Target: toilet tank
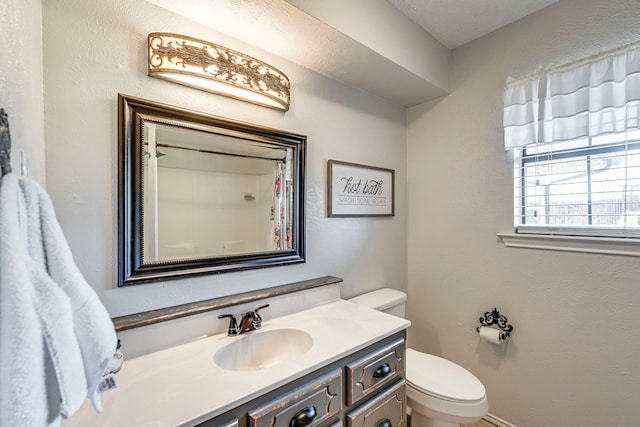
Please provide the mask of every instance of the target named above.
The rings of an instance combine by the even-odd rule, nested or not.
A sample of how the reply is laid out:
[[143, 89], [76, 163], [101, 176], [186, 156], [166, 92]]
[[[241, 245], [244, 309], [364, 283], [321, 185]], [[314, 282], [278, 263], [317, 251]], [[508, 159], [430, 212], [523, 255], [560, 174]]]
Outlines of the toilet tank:
[[404, 318], [405, 316], [405, 307], [407, 296], [405, 292], [389, 288], [383, 288], [360, 295], [350, 299], [349, 301], [358, 304], [393, 315]]

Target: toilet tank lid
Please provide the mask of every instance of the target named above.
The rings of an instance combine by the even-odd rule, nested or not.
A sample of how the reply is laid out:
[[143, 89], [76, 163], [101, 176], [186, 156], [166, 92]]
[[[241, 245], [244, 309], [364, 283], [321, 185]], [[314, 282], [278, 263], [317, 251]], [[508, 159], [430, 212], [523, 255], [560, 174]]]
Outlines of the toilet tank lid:
[[395, 289], [387, 288], [383, 288], [360, 295], [350, 299], [349, 301], [377, 310], [383, 310], [405, 302], [407, 298], [406, 293]]

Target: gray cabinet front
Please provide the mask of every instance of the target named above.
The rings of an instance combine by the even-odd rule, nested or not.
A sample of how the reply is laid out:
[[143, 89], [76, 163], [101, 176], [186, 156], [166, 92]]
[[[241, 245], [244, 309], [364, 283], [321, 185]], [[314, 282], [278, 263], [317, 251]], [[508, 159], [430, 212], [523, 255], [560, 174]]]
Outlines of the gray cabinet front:
[[347, 406], [351, 405], [355, 403], [388, 385], [400, 378], [404, 377], [405, 369], [405, 343], [404, 339], [400, 339], [362, 358], [346, 364], [347, 386]]
[[406, 427], [406, 417], [405, 381], [401, 380], [390, 389], [373, 398], [363, 405], [347, 413], [346, 418], [347, 427]]
[[342, 382], [343, 378], [341, 369], [337, 369], [326, 375], [311, 381], [275, 400], [270, 402], [248, 414], [248, 419], [250, 427], [290, 427], [317, 426], [328, 420], [342, 410], [343, 395], [342, 390]]

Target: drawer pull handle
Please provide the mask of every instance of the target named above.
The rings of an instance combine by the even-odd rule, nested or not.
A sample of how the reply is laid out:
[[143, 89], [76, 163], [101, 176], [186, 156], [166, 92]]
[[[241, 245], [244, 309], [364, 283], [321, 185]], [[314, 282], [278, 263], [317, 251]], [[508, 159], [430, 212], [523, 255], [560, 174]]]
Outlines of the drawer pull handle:
[[388, 419], [383, 419], [375, 426], [378, 427], [392, 427], [392, 424], [390, 420]]
[[382, 378], [386, 376], [391, 373], [391, 368], [389, 364], [388, 363], [384, 363], [374, 371], [373, 376], [375, 378]]
[[290, 427], [303, 427], [311, 424], [317, 415], [315, 406], [308, 406], [299, 411], [291, 420], [289, 424]]

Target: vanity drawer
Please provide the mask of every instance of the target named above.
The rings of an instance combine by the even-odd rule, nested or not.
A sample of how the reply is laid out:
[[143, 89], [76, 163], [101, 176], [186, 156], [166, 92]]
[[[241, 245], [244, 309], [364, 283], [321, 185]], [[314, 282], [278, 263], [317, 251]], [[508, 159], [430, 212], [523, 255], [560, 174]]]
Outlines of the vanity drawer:
[[317, 426], [326, 421], [342, 410], [342, 380], [342, 370], [339, 369], [301, 386], [279, 398], [264, 405], [248, 413], [248, 425], [252, 427], [282, 427], [309, 426]]
[[405, 343], [404, 339], [399, 339], [367, 356], [352, 362], [346, 365], [347, 387], [347, 406], [349, 406], [383, 387], [404, 376], [405, 368]]
[[346, 416], [347, 427], [405, 427], [407, 424], [405, 392], [405, 382], [403, 378], [395, 385], [387, 391], [373, 398], [368, 402], [353, 411], [349, 412]]

